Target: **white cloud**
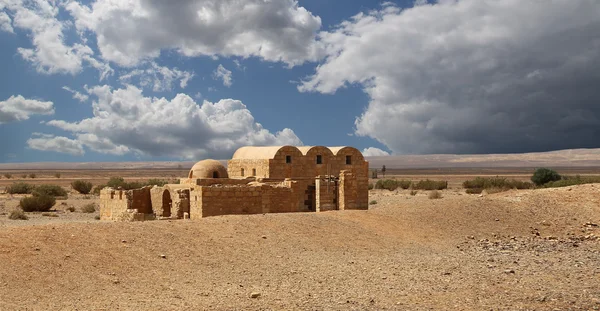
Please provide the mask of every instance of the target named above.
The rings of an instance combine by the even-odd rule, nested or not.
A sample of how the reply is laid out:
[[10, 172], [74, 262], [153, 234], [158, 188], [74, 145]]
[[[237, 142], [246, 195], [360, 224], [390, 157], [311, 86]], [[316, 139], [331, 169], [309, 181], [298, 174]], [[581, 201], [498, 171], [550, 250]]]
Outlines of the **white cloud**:
[[596, 0], [552, 1], [490, 0], [463, 0], [459, 1], [439, 1], [425, 6], [425, 1], [417, 1], [418, 7], [402, 10], [388, 4], [379, 11], [359, 14], [330, 31], [321, 33], [319, 37], [329, 56], [299, 87], [299, 91], [312, 91], [330, 94], [343, 87], [359, 84], [370, 97], [368, 108], [356, 121], [356, 134], [375, 138], [395, 153], [465, 153], [514, 152], [596, 146], [600, 127], [600, 108], [597, 104], [600, 99], [596, 88], [600, 66], [600, 3]]
[[181, 89], [186, 88], [188, 83], [195, 75], [193, 72], [183, 71], [176, 68], [171, 69], [164, 66], [160, 66], [154, 62], [149, 62], [147, 68], [143, 69], [135, 69], [126, 74], [120, 76], [119, 80], [123, 83], [129, 84], [137, 78], [138, 82], [137, 85], [145, 88], [148, 87], [152, 87], [152, 90], [156, 92], [167, 91], [171, 91], [173, 87], [173, 83], [179, 80], [179, 85]]
[[33, 135], [38, 137], [33, 137], [27, 140], [27, 144], [29, 148], [37, 150], [46, 151], [50, 151], [54, 152], [65, 153], [77, 156], [81, 156], [85, 153], [82, 145], [79, 141], [70, 139], [65, 137], [42, 134], [43, 135]]
[[89, 98], [89, 96], [85, 94], [83, 94], [68, 87], [67, 86], [63, 86], [62, 90], [63, 89], [73, 94], [73, 98], [81, 102], [86, 102]]
[[161, 1], [133, 0], [129, 1], [97, 0], [90, 7], [75, 1], [69, 2], [66, 7], [75, 19], [75, 25], [79, 31], [88, 30], [96, 34], [97, 44], [104, 59], [114, 62], [122, 66], [136, 66], [140, 61], [157, 58], [163, 50], [174, 50], [185, 56], [224, 56], [257, 57], [269, 61], [281, 61], [291, 65], [300, 64], [307, 60], [317, 60], [320, 56], [320, 48], [315, 39], [316, 32], [321, 28], [321, 20], [299, 5], [296, 0], [265, 1], [261, 0], [195, 0]]
[[374, 147], [371, 147], [363, 149], [362, 153], [363, 155], [368, 157], [377, 156], [389, 156], [391, 155], [387, 152], [378, 148]]
[[12, 21], [11, 19], [6, 12], [4, 12], [0, 11], [0, 30], [5, 32], [14, 33], [14, 31], [12, 25]]
[[32, 99], [27, 99], [20, 95], [12, 96], [4, 101], [0, 101], [0, 124], [17, 121], [28, 120], [31, 115], [50, 115], [54, 114], [53, 102], [45, 102]]
[[[68, 22], [62, 21], [57, 18], [60, 10], [56, 1], [38, 0], [11, 0], [4, 3], [5, 9], [13, 14], [13, 27], [31, 32], [32, 48], [18, 47], [17, 51], [23, 59], [35, 65], [38, 72], [48, 74], [65, 73], [74, 75], [81, 72], [84, 61], [99, 70], [103, 79], [112, 71], [109, 66], [93, 58], [93, 50], [86, 45], [78, 43], [71, 45], [66, 44], [63, 31], [68, 27]], [[0, 21], [9, 18], [0, 15]]]
[[230, 99], [224, 99], [214, 103], [205, 101], [200, 105], [187, 95], [179, 94], [172, 99], [149, 97], [143, 97], [142, 90], [130, 85], [125, 88], [114, 90], [107, 86], [99, 86], [88, 89], [89, 93], [99, 99], [93, 103], [94, 117], [71, 123], [59, 120], [48, 121], [47, 124], [73, 133], [77, 142], [98, 152], [116, 154], [133, 153], [150, 156], [167, 156], [193, 159], [197, 159], [208, 156], [219, 158], [228, 158], [238, 148], [245, 145], [301, 145], [302, 143], [292, 130], [286, 129], [276, 133], [271, 133], [255, 121], [251, 113], [241, 101]]
[[229, 87], [233, 84], [232, 79], [232, 72], [224, 67], [223, 67], [220, 63], [218, 67], [213, 73], [213, 78], [216, 80], [220, 79], [221, 80], [222, 80], [224, 86]]

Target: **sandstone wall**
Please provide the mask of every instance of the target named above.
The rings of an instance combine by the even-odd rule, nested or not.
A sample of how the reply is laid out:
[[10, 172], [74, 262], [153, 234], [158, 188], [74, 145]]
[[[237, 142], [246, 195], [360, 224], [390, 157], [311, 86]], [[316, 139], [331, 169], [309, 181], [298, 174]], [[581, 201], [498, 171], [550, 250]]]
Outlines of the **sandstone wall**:
[[[269, 159], [233, 159], [228, 161], [227, 171], [228, 171], [229, 178], [234, 178], [259, 177], [266, 178], [270, 176], [269, 169]], [[254, 169], [256, 174], [252, 174]], [[241, 173], [243, 168], [243, 174]]]
[[263, 205], [260, 187], [236, 186], [210, 186], [208, 187], [202, 187], [201, 217], [205, 217], [221, 215], [240, 214], [257, 214], [262, 213]]
[[334, 210], [338, 209], [337, 205], [337, 201], [338, 189], [337, 190], [338, 182], [326, 179], [317, 178], [315, 182], [316, 188], [316, 212]]
[[117, 190], [110, 188], [102, 189], [100, 195], [100, 216], [101, 220], [124, 220], [128, 221], [135, 220], [143, 220], [153, 218], [152, 207], [150, 195], [150, 187], [144, 187], [144, 188], [126, 191], [122, 190]]

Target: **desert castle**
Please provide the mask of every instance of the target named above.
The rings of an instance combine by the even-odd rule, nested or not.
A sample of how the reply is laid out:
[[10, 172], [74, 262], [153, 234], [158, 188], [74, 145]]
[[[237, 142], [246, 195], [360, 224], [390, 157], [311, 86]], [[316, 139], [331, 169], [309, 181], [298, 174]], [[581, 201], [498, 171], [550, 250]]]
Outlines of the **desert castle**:
[[162, 187], [157, 186], [125, 191], [118, 189], [106, 188], [101, 191], [100, 215], [102, 220], [121, 220], [126, 221], [160, 219], [199, 218], [218, 215], [296, 212], [315, 212], [333, 210], [368, 209], [368, 164], [359, 150], [351, 147], [326, 147], [320, 146], [308, 147], [279, 146], [275, 147], [243, 147], [237, 150], [225, 168], [218, 160], [203, 160], [194, 165], [186, 178], [181, 179], [179, 184], [169, 184]]

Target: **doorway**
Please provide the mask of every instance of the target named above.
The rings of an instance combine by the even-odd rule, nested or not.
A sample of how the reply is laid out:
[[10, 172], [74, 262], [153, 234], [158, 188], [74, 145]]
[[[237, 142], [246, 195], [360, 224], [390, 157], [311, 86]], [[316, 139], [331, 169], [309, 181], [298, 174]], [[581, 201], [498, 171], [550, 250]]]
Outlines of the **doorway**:
[[304, 204], [306, 209], [309, 211], [316, 211], [316, 186], [314, 185], [309, 185], [306, 191], [305, 192], [305, 200]]
[[171, 197], [169, 190], [165, 190], [163, 193], [162, 202], [162, 209], [163, 211], [162, 216], [165, 217], [171, 217], [172, 200]]

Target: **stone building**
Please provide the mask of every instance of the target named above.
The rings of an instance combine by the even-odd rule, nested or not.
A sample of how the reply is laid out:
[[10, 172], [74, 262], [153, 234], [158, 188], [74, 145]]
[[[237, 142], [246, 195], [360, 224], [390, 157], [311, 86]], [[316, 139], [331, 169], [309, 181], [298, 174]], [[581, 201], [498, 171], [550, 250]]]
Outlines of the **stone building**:
[[127, 220], [176, 219], [185, 218], [198, 219], [203, 217], [232, 214], [249, 214], [295, 212], [315, 212], [335, 210], [368, 209], [368, 164], [359, 150], [351, 147], [327, 147], [319, 146], [307, 147], [280, 146], [276, 147], [243, 147], [237, 150], [225, 168], [218, 160], [203, 160], [194, 165], [186, 178], [181, 179], [179, 184], [171, 184], [160, 187], [156, 186], [127, 191], [118, 189], [106, 188], [101, 191], [101, 220]]

